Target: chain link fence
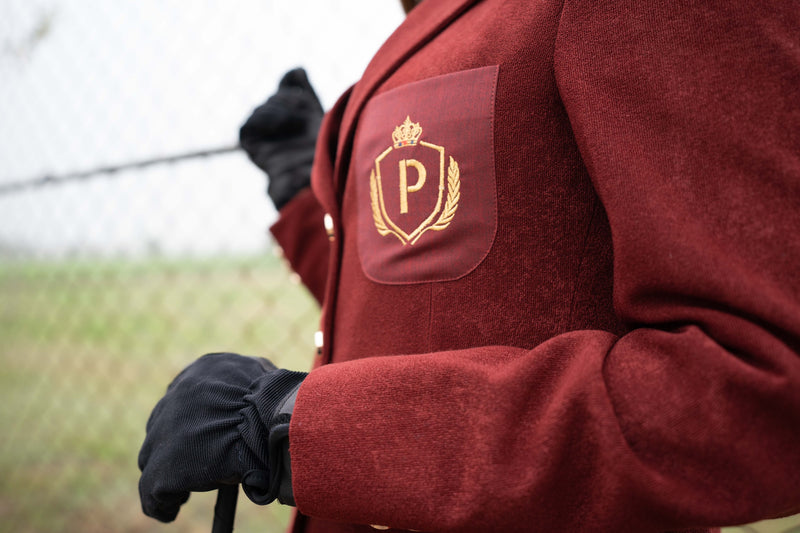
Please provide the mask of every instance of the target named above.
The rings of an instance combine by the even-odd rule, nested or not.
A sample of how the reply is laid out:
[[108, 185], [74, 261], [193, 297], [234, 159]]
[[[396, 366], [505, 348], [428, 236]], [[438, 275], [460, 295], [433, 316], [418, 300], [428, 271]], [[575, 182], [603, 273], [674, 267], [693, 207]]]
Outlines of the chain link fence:
[[[148, 413], [177, 371], [204, 352], [231, 351], [268, 357], [281, 367], [305, 370], [310, 364], [319, 309], [282, 262], [265, 229], [276, 216], [264, 193], [264, 178], [235, 147], [238, 127], [252, 109], [269, 95], [283, 72], [297, 65], [306, 66], [326, 108], [359, 75], [372, 53], [403, 16], [398, 2], [335, 2], [251, 0], [234, 3], [158, 1], [5, 0], [0, 10], [0, 223], [0, 533], [209, 531], [214, 494], [194, 494], [174, 524], [164, 525], [142, 516], [138, 503], [136, 458]], [[289, 509], [276, 505], [260, 508], [240, 497], [236, 531], [284, 531], [290, 519]], [[727, 530], [732, 532], [800, 532], [800, 520], [792, 519]]]
[[[305, 65], [326, 108], [359, 76], [373, 52], [403, 17], [399, 4], [362, 1], [337, 2], [250, 0], [237, 2], [6, 0], [0, 6], [0, 234], [0, 529], [8, 533], [209, 531], [215, 494], [194, 494], [174, 524], [164, 525], [142, 515], [138, 500], [136, 459], [148, 414], [176, 372], [205, 352], [228, 351], [268, 357], [280, 366], [306, 371], [312, 361], [319, 309], [282, 262], [266, 231], [276, 214], [265, 193], [265, 177], [236, 148], [239, 125], [274, 89], [284, 71]], [[291, 510], [278, 505], [258, 507], [241, 497], [236, 531], [285, 531]]]

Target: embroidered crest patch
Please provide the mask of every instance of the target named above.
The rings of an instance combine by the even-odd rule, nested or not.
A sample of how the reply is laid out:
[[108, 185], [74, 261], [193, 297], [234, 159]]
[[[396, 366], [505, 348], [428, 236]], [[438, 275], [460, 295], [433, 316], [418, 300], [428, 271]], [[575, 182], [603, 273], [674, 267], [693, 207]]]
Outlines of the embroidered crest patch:
[[[414, 245], [424, 232], [431, 230], [440, 231], [446, 229], [455, 215], [460, 198], [460, 172], [457, 164], [451, 155], [447, 173], [447, 191], [445, 203], [442, 208], [445, 185], [445, 175], [444, 170], [445, 148], [420, 140], [422, 129], [418, 123], [412, 123], [408, 116], [402, 126], [396, 127], [392, 135], [393, 145], [381, 154], [375, 161], [375, 172], [370, 174], [370, 196], [374, 222], [377, 230], [382, 236], [391, 234], [397, 237], [403, 245], [409, 244]], [[414, 229], [409, 233], [403, 230], [390, 217], [387, 211], [383, 190], [381, 172], [381, 161], [385, 160], [394, 149], [417, 145], [433, 150], [438, 158], [439, 177], [433, 185], [438, 185], [438, 193], [433, 211]], [[408, 195], [419, 191], [426, 185], [428, 172], [424, 163], [413, 159], [398, 159], [399, 215], [409, 214]], [[409, 168], [416, 170], [417, 180], [413, 186], [408, 184]]]
[[358, 233], [359, 254], [364, 271], [369, 278], [382, 283], [416, 283], [456, 279], [465, 275], [477, 266], [490, 249], [496, 228], [496, 194], [492, 124], [497, 67], [486, 67], [437, 77], [406, 85], [377, 96], [365, 108], [357, 130], [354, 152], [358, 201]]

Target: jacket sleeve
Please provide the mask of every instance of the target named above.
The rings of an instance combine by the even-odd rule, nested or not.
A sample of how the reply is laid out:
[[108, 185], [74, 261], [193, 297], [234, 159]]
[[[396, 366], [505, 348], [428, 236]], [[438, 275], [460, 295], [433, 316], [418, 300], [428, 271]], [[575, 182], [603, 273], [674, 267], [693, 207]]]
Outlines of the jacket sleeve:
[[609, 218], [614, 239], [614, 305], [631, 330], [621, 338], [602, 331], [576, 331], [557, 336], [531, 350], [500, 346], [406, 356], [373, 358], [322, 367], [312, 372], [301, 387], [292, 421], [291, 440], [295, 497], [300, 511], [315, 517], [430, 531], [654, 531], [743, 523], [800, 511], [800, 101], [800, 14], [792, 2], [589, 2], [566, 2], [555, 50], [556, 76], [581, 152]]
[[279, 220], [269, 229], [282, 249], [284, 256], [293, 270], [299, 275], [301, 280], [320, 305], [323, 299], [327, 275], [329, 251], [329, 244], [323, 223], [324, 211], [316, 199], [310, 187], [301, 191], [287, 204], [280, 211]]

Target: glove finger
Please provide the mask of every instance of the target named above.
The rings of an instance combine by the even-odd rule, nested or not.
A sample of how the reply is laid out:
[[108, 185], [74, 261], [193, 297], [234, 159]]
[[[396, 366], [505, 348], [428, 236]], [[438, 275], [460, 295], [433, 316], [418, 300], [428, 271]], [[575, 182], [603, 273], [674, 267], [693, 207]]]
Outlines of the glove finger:
[[154, 429], [158, 422], [160, 415], [164, 408], [164, 400], [162, 399], [155, 406], [149, 417], [145, 427], [146, 431], [146, 435], [141, 447], [138, 457], [138, 464], [140, 471], [143, 471], [149, 459], [153, 446], [153, 438], [152, 436]]
[[143, 472], [149, 461], [150, 456], [152, 448], [152, 445], [148, 439], [146, 438], [142, 446], [138, 455], [137, 461], [140, 472]]
[[150, 432], [155, 424], [156, 424], [161, 414], [164, 409], [164, 402], [163, 398], [158, 401], [149, 416], [145, 426], [146, 432]]
[[291, 87], [301, 88], [308, 90], [312, 90], [306, 71], [302, 68], [295, 68], [284, 74], [278, 85], [279, 90]]
[[296, 69], [286, 74], [279, 84], [278, 90], [263, 104], [257, 107], [241, 127], [239, 133], [240, 143], [252, 159], [260, 147], [267, 143], [304, 135], [310, 132], [316, 133], [324, 111], [322, 105], [302, 69]]
[[317, 95], [308, 78], [306, 71], [302, 68], [296, 68], [286, 73], [278, 84], [278, 94], [283, 90], [292, 88], [301, 89], [314, 99], [315, 106], [322, 113], [322, 106]]
[[176, 388], [183, 385], [184, 381], [187, 385], [203, 382], [220, 381], [231, 385], [238, 384], [247, 385], [253, 377], [263, 374], [264, 370], [263, 364], [259, 362], [257, 358], [249, 356], [244, 356], [237, 354], [221, 352], [206, 354], [199, 358], [180, 373], [180, 379], [176, 378], [170, 388]]
[[143, 474], [139, 482], [140, 501], [144, 514], [163, 522], [172, 522], [177, 516], [181, 507], [189, 498], [191, 494], [187, 491], [181, 491], [173, 493], [165, 492], [160, 492], [154, 489], [152, 484], [147, 482], [147, 475]]
[[206, 371], [206, 375], [221, 379], [230, 385], [237, 384], [244, 386], [248, 384], [253, 379], [261, 375], [266, 371], [270, 371], [275, 369], [274, 365], [265, 359], [257, 357], [228, 353], [216, 353], [207, 355], [201, 358], [211, 363]]
[[308, 81], [306, 71], [301, 67], [297, 67], [286, 72], [283, 76], [279, 83], [279, 88], [282, 88], [292, 86], [300, 86], [307, 85]]
[[189, 492], [166, 495], [163, 500], [159, 501], [154, 498], [149, 498], [148, 501], [149, 506], [145, 507], [143, 502], [143, 509], [145, 514], [162, 522], [171, 522], [175, 520], [180, 510], [180, 507], [191, 497]]

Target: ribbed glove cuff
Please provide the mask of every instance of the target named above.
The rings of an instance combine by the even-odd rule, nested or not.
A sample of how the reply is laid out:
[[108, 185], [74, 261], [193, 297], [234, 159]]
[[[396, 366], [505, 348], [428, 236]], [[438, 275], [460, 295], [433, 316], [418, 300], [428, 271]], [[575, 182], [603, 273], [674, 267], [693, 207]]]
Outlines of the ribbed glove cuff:
[[294, 500], [292, 495], [290, 461], [288, 454], [288, 430], [295, 398], [298, 390], [307, 373], [280, 369], [266, 374], [253, 381], [250, 387], [250, 393], [244, 397], [246, 405], [240, 412], [242, 420], [238, 427], [245, 445], [242, 447], [240, 459], [245, 469], [242, 483], [244, 491], [254, 503], [265, 505], [278, 498], [282, 503], [293, 505]]

